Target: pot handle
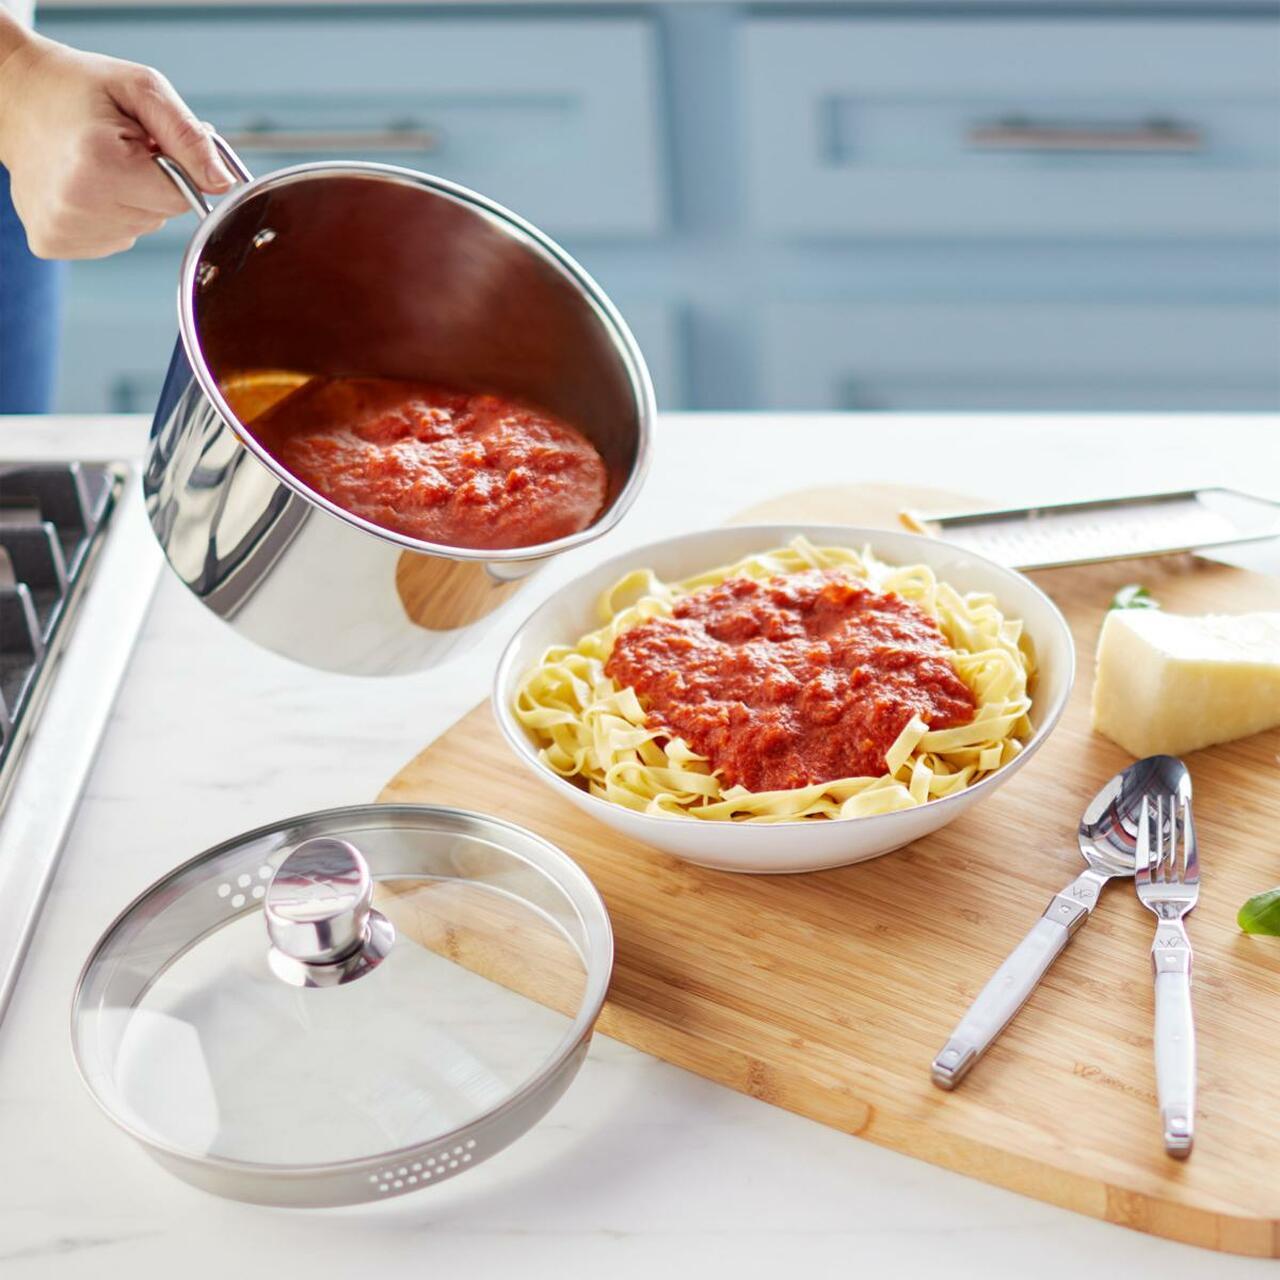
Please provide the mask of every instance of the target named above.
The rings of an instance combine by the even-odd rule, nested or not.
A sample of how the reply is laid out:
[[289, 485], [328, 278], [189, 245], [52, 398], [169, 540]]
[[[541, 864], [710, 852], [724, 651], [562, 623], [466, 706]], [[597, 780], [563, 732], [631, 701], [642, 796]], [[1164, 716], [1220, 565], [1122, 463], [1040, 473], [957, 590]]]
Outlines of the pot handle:
[[[168, 156], [158, 153], [152, 158], [179, 191], [202, 220], [210, 214], [211, 208], [205, 195], [198, 186], [178, 163]], [[253, 181], [252, 175], [238, 155], [218, 133], [211, 131], [210, 136], [215, 147], [234, 175], [244, 184]]]

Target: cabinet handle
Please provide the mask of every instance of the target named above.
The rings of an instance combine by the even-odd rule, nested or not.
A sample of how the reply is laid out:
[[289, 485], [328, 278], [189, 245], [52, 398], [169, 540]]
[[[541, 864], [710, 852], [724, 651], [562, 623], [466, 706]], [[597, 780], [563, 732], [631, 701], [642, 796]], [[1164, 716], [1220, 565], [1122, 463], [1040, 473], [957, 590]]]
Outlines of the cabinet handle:
[[990, 123], [975, 125], [968, 130], [967, 139], [969, 146], [977, 150], [1009, 152], [1117, 152], [1140, 153], [1191, 153], [1203, 150], [1206, 141], [1202, 131], [1195, 127], [1169, 120], [1154, 119], [1126, 125], [1111, 125], [1091, 123], [1042, 122], [1010, 117]]
[[435, 151], [441, 139], [435, 131], [414, 126], [393, 126], [365, 131], [359, 130], [295, 130], [256, 124], [224, 135], [229, 145], [239, 151], [270, 151], [320, 153], [352, 151], [408, 152]]

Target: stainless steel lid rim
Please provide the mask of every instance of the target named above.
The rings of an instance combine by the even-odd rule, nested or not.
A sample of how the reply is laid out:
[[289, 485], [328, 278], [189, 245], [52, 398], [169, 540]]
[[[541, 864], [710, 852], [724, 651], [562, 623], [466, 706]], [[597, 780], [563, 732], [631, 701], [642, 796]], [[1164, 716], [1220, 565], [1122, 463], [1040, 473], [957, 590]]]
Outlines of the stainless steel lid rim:
[[[571, 882], [576, 893], [567, 893], [589, 937], [591, 923], [583, 909], [583, 901], [599, 907], [607, 919], [607, 911], [595, 887], [576, 862], [556, 846], [515, 823], [475, 811], [448, 806], [395, 803], [373, 803], [354, 806], [339, 806], [305, 813], [263, 825], [223, 841], [186, 860], [137, 895], [112, 919], [82, 966], [73, 991], [72, 1012], [80, 1001], [89, 971], [130, 922], [141, 928], [136, 911], [143, 903], [175, 885], [198, 866], [213, 864], [226, 855], [243, 851], [246, 846], [278, 834], [287, 828], [314, 826], [319, 834], [329, 822], [341, 818], [352, 820], [376, 817], [432, 817], [447, 821], [456, 819], [500, 828], [520, 839], [535, 842], [553, 859], [565, 880], [557, 880], [562, 889], [567, 889], [566, 880]], [[602, 971], [611, 973], [614, 955], [613, 932], [609, 928], [595, 943], [601, 947]], [[176, 952], [152, 976], [152, 981], [184, 953], [222, 926], [218, 923], [192, 937], [186, 947]], [[258, 908], [256, 903], [247, 903], [239, 914], [247, 914]], [[602, 1006], [608, 984], [607, 977], [598, 996]], [[589, 992], [583, 1006], [590, 1004], [593, 993]], [[138, 995], [144, 994], [148, 987], [141, 987]]]
[[[72, 1002], [72, 1052], [81, 1079], [103, 1112], [165, 1167], [194, 1183], [238, 1199], [285, 1205], [352, 1203], [403, 1194], [464, 1171], [505, 1147], [545, 1113], [565, 1091], [584, 1057], [608, 989], [613, 959], [612, 933], [604, 904], [587, 876], [568, 855], [545, 839], [504, 819], [444, 806], [405, 804], [365, 804], [310, 812], [264, 825], [224, 841], [185, 861], [136, 897], [107, 927], [80, 972]], [[170, 1141], [133, 1114], [118, 1093], [111, 1056], [99, 1027], [79, 1025], [80, 1017], [120, 1009], [120, 990], [111, 988], [121, 969], [145, 971], [124, 973], [125, 1013], [131, 1012], [167, 969], [205, 937], [262, 908], [255, 898], [173, 951], [141, 938], [141, 957], [127, 949], [171, 908], [182, 908], [190, 897], [212, 892], [231, 867], [276, 866], [302, 841], [340, 830], [356, 841], [376, 831], [460, 839], [425, 855], [457, 870], [452, 876], [437, 868], [414, 871], [401, 866], [394, 841], [382, 856], [397, 865], [376, 877], [390, 881], [417, 878], [475, 884], [534, 911], [565, 939], [582, 963], [582, 989], [568, 1027], [538, 1058], [540, 1065], [498, 1102], [461, 1124], [388, 1151], [328, 1160], [275, 1162], [211, 1154]], [[561, 896], [570, 913], [561, 919], [500, 883], [507, 867], [524, 869]], [[495, 881], [474, 878], [477, 857], [484, 868], [497, 868]], [[575, 916], [582, 936], [572, 937], [563, 921]]]
[[395, 1198], [457, 1176], [501, 1153], [552, 1109], [567, 1090], [590, 1045], [589, 1033], [560, 1065], [556, 1074], [520, 1105], [498, 1111], [427, 1144], [390, 1151], [373, 1160], [306, 1166], [269, 1166], [179, 1154], [141, 1138], [141, 1145], [156, 1162], [189, 1183], [237, 1201], [277, 1207], [335, 1207]]
[[[558, 867], [585, 897], [604, 907], [596, 888], [577, 863], [555, 845], [516, 823], [477, 811], [442, 805], [371, 802], [310, 811], [270, 822], [223, 840], [184, 861], [142, 891], [119, 912], [103, 932], [78, 975], [73, 998], [77, 998], [95, 959], [142, 903], [178, 881], [201, 864], [212, 864], [222, 857], [292, 827], [314, 827], [319, 835], [331, 821], [343, 818], [358, 820], [369, 818], [432, 817], [447, 821], [455, 819], [503, 829], [520, 839], [534, 842], [555, 860]], [[612, 936], [608, 940], [608, 959], [612, 962]]]
[[[240, 443], [287, 489], [333, 518], [406, 550], [468, 561], [504, 563], [544, 559], [590, 541], [612, 529], [628, 511], [647, 475], [656, 399], [641, 351], [624, 319], [594, 278], [554, 240], [512, 211], [473, 190], [447, 180], [401, 167], [370, 162], [311, 162], [282, 169], [233, 189], [198, 226], [183, 255], [177, 300], [179, 339], [192, 377]], [[465, 548], [422, 541], [372, 523], [344, 509], [297, 481], [239, 422], [210, 371], [199, 344], [194, 306], [198, 265], [208, 241], [231, 213], [249, 198], [320, 175], [379, 178], [430, 191], [461, 206], [475, 210], [514, 231], [582, 290], [584, 296], [607, 324], [625, 353], [628, 374], [641, 411], [638, 416], [635, 458], [626, 483], [598, 519], [584, 529], [551, 542], [516, 548]]]
[[[262, 1178], [267, 1180], [288, 1179], [320, 1180], [336, 1176], [367, 1175], [398, 1165], [462, 1146], [469, 1164], [478, 1164], [508, 1145], [528, 1127], [527, 1123], [493, 1146], [481, 1147], [480, 1136], [491, 1137], [490, 1130], [504, 1131], [514, 1114], [533, 1122], [550, 1109], [562, 1094], [570, 1079], [590, 1043], [594, 1031], [589, 1026], [546, 1071], [485, 1116], [424, 1142], [357, 1159], [309, 1164], [277, 1164], [236, 1160], [222, 1156], [197, 1154], [166, 1144], [124, 1122], [104, 1105], [87, 1079], [85, 1083], [108, 1118], [157, 1157], [197, 1169]], [[534, 1115], [530, 1102], [545, 1103]]]

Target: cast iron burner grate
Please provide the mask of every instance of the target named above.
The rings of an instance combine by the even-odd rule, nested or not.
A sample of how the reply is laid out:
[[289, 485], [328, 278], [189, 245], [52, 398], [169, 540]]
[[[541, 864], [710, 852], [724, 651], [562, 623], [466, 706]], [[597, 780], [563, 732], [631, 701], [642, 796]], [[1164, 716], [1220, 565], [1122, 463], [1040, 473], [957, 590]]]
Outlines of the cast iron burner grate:
[[55, 463], [0, 464], [0, 803], [5, 795], [23, 745], [40, 710], [41, 701], [87, 579], [124, 478], [123, 470], [112, 464]]

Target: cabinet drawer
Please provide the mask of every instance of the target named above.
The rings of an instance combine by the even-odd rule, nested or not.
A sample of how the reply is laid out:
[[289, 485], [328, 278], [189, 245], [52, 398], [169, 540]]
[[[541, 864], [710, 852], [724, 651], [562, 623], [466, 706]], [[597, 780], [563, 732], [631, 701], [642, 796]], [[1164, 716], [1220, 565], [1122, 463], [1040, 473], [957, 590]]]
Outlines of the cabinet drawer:
[[76, 263], [70, 275], [62, 329], [56, 409], [57, 413], [154, 412], [177, 333], [176, 302], [177, 254], [137, 250], [113, 259]]
[[243, 13], [227, 17], [48, 16], [41, 29], [69, 43], [154, 65], [170, 78], [199, 115], [233, 137], [251, 171], [262, 173], [304, 160], [341, 157], [376, 160], [434, 172], [495, 198], [554, 234], [647, 236], [663, 228], [665, 206], [658, 130], [656, 44], [651, 21], [639, 17], [450, 19], [419, 16], [314, 15], [314, 11], [290, 18]]
[[1266, 306], [1083, 304], [928, 304], [778, 303], [764, 309], [761, 327], [760, 407], [819, 410], [1097, 410], [1280, 410], [1280, 314]]
[[1280, 25], [1268, 18], [1198, 22], [1155, 18], [1146, 21], [982, 19], [930, 22], [760, 18], [749, 23], [744, 38], [750, 202], [758, 227], [782, 236], [1072, 237], [1218, 235], [1271, 238], [1276, 234], [1280, 139], [1275, 123], [1280, 101], [1276, 56]]

